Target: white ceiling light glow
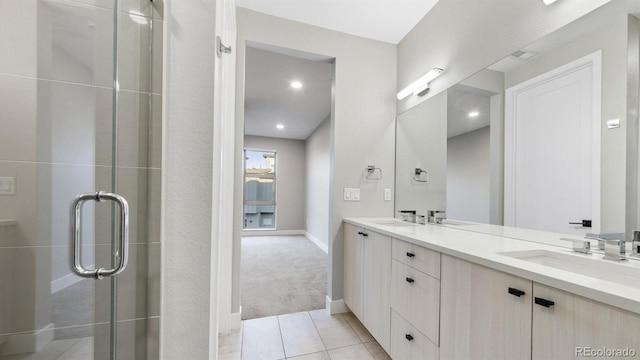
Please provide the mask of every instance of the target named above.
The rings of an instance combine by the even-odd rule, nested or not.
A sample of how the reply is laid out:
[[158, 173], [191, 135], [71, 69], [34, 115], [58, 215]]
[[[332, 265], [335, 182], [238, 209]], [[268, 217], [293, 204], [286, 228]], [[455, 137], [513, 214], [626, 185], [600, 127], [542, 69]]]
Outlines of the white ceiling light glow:
[[479, 112], [475, 111], [471, 111], [473, 112], [469, 112], [468, 116], [472, 118], [478, 117], [479, 116]]
[[276, 127], [278, 129], [284, 129], [284, 125], [282, 124], [277, 124]]
[[423, 95], [425, 91], [429, 89], [429, 83], [441, 74], [445, 70], [436, 67], [402, 90], [397, 94], [397, 99], [401, 100], [413, 93], [415, 95]]
[[299, 89], [302, 88], [302, 83], [299, 81], [292, 81], [291, 83], [291, 87], [295, 89]]
[[555, 2], [557, 0], [543, 0], [543, 2], [545, 5], [549, 5]]

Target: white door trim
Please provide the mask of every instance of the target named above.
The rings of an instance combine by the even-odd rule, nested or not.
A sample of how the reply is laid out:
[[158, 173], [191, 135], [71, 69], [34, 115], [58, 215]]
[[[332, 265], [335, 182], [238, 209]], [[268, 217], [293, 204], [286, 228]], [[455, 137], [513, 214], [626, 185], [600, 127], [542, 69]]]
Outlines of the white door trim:
[[517, 129], [514, 121], [516, 117], [517, 103], [517, 96], [523, 92], [576, 71], [591, 68], [593, 81], [592, 92], [592, 112], [593, 116], [592, 123], [592, 158], [593, 162], [592, 173], [592, 201], [593, 227], [590, 232], [599, 233], [601, 225], [600, 220], [601, 168], [601, 99], [602, 53], [600, 50], [566, 64], [507, 89], [505, 93], [505, 123], [504, 127], [505, 141], [505, 150], [504, 167], [505, 171], [504, 188], [504, 226], [515, 226], [516, 177], [515, 170], [516, 169], [515, 142]]

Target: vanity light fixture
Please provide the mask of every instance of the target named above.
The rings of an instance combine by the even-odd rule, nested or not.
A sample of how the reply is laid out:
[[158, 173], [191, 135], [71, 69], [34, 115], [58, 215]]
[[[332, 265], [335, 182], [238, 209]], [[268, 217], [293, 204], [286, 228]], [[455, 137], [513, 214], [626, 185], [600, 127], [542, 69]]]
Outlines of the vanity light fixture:
[[468, 116], [472, 118], [478, 117], [479, 116], [479, 112], [475, 111], [471, 111], [473, 112], [469, 112]]
[[444, 70], [441, 68], [436, 67], [431, 70], [402, 90], [397, 94], [397, 99], [401, 100], [412, 94], [421, 96], [425, 94], [428, 89], [429, 91], [429, 83], [441, 74]]
[[302, 87], [302, 83], [299, 81], [292, 81], [290, 85], [291, 85], [292, 88], [296, 89], [300, 89]]
[[282, 124], [278, 124], [277, 123], [276, 128], [281, 130], [284, 129], [284, 125]]

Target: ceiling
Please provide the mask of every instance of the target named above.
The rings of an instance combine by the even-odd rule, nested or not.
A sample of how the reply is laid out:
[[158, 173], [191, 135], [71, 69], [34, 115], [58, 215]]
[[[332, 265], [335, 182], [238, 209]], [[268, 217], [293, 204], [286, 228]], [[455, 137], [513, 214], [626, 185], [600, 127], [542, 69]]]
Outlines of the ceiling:
[[[331, 113], [331, 91], [333, 71], [333, 64], [325, 61], [313, 61], [253, 47], [247, 46], [246, 51], [245, 84], [245, 134], [259, 136], [305, 140]], [[292, 80], [302, 82], [302, 88], [294, 89], [291, 85]], [[284, 125], [283, 129], [276, 128], [278, 124]]]
[[[314, 58], [311, 53], [298, 56], [292, 50], [275, 48], [259, 44], [249, 44], [246, 53], [245, 91], [245, 134], [259, 136], [305, 140], [331, 113], [331, 88], [333, 72], [333, 64], [325, 58]], [[236, 0], [235, 5], [263, 13], [362, 37], [397, 44], [424, 16], [439, 0]], [[304, 84], [301, 89], [293, 89], [289, 84], [296, 79]], [[276, 128], [277, 124], [285, 125], [283, 129]]]
[[427, 13], [439, 0], [236, 0], [235, 5], [263, 13], [362, 37], [397, 44]]
[[[496, 94], [491, 92], [458, 84], [454, 86], [447, 91], [447, 139], [491, 125], [490, 124], [490, 97]], [[468, 115], [472, 112], [478, 112], [478, 117], [472, 117]]]

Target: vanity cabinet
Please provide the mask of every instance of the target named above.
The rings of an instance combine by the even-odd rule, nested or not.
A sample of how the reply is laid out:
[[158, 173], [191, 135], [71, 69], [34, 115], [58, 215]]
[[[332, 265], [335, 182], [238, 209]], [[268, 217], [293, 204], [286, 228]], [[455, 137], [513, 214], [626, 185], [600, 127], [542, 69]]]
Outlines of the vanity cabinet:
[[375, 232], [353, 226], [345, 223], [344, 228], [344, 302], [360, 320], [371, 334], [385, 350], [389, 353], [390, 329], [390, 288], [391, 266], [391, 238]]
[[640, 359], [640, 315], [503, 272], [366, 229], [344, 223], [344, 300], [346, 304], [393, 359], [404, 360], [421, 359], [510, 359], [544, 360], [594, 357], [598, 351], [606, 351], [604, 358], [618, 357]]
[[391, 293], [392, 323], [390, 356], [395, 359], [438, 359], [438, 354], [440, 315], [440, 253], [432, 250], [393, 238], [392, 252]]
[[531, 327], [532, 281], [521, 278], [443, 254], [442, 256], [441, 283], [440, 359], [531, 359]]
[[623, 357], [638, 359], [640, 355], [640, 315], [578, 296], [561, 290], [535, 283], [533, 283], [533, 295], [534, 299], [533, 310], [532, 359], [564, 359], [580, 357], [587, 357], [583, 352], [592, 349], [635, 349], [635, 356], [627, 356], [604, 355], [608, 358]]
[[364, 281], [363, 275], [364, 265], [364, 238], [358, 233], [363, 231], [361, 229], [345, 222], [344, 227], [344, 292], [343, 297], [345, 303], [353, 313], [357, 317], [362, 320], [364, 311], [363, 310]]

